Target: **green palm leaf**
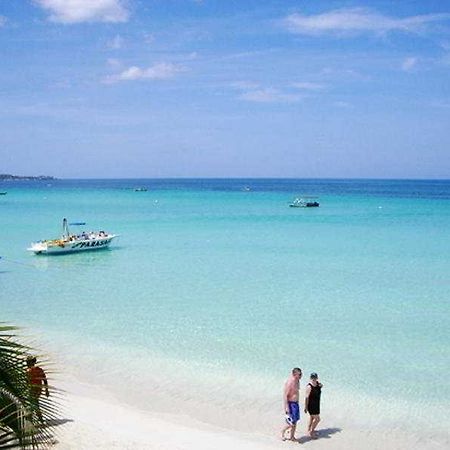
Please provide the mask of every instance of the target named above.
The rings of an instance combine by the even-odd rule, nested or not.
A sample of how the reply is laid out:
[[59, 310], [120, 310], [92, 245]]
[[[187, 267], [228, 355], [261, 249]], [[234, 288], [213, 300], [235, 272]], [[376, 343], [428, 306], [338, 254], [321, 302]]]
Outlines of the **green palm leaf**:
[[[27, 374], [27, 367], [26, 360], [29, 355], [37, 353], [33, 349], [23, 343], [17, 334], [18, 328], [0, 322], [0, 449], [15, 448], [32, 448], [36, 449], [49, 447], [54, 441], [54, 425], [61, 422], [58, 413], [58, 400], [61, 392], [50, 386], [51, 398], [42, 397], [42, 399], [33, 394]], [[47, 374], [52, 373], [48, 364], [39, 364]]]

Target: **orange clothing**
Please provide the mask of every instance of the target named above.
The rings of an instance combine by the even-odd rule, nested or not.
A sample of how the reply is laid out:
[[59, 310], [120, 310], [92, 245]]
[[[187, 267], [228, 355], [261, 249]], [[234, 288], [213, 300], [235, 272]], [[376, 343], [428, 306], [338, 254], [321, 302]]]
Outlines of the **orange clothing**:
[[42, 388], [42, 385], [46, 379], [45, 373], [39, 366], [34, 366], [27, 369], [28, 382], [31, 386], [32, 391], [35, 396], [40, 396]]

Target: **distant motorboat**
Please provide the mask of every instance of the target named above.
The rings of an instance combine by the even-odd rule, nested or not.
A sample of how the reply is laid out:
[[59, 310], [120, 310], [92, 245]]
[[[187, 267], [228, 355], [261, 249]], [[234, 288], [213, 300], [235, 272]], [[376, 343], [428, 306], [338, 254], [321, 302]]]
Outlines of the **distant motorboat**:
[[311, 200], [316, 198], [318, 197], [304, 197], [302, 198], [298, 198], [294, 199], [292, 203], [289, 204], [290, 207], [297, 207], [295, 208], [302, 207], [319, 207], [319, 202], [315, 201], [317, 200]]
[[[79, 234], [71, 234], [68, 226], [67, 219], [63, 218], [63, 232], [61, 238], [34, 242], [27, 250], [35, 253], [36, 254], [61, 254], [89, 250], [96, 250], [108, 247], [113, 239], [118, 236], [104, 231], [88, 232], [82, 232]], [[78, 223], [74, 223], [74, 225], [85, 225], [84, 221]]]
[[143, 187], [137, 187], [139, 188], [135, 188], [134, 191], [137, 192], [146, 192], [147, 190], [147, 188]]

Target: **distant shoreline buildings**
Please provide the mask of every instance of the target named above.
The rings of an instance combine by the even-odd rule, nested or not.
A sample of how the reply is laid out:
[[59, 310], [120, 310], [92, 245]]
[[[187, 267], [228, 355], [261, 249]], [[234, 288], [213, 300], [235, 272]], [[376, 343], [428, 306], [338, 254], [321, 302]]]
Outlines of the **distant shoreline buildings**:
[[0, 181], [9, 180], [53, 180], [57, 179], [55, 177], [42, 175], [36, 176], [23, 176], [7, 174], [0, 174]]

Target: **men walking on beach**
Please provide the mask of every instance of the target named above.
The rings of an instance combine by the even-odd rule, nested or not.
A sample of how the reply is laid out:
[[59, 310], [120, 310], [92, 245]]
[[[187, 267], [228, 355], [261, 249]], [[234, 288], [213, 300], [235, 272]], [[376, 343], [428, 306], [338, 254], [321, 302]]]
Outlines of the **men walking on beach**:
[[[45, 386], [45, 393], [48, 398], [49, 395], [48, 384], [46, 376], [44, 370], [40, 367], [36, 365], [36, 357], [32, 356], [27, 356], [27, 373], [28, 381], [33, 399], [38, 403], [42, 392], [43, 387]], [[42, 416], [39, 409], [38, 414], [40, 420], [42, 421]]]
[[310, 414], [310, 417], [308, 427], [308, 433], [311, 438], [317, 438], [317, 433], [315, 430], [317, 426], [320, 421], [320, 404], [321, 392], [322, 384], [319, 382], [317, 373], [312, 372], [310, 376], [310, 381], [306, 387], [304, 412]]
[[[291, 375], [287, 380], [285, 384], [283, 399], [286, 418], [286, 424], [283, 428], [281, 434], [282, 440], [295, 440], [296, 425], [300, 418], [299, 401], [299, 391], [300, 385], [299, 383], [302, 376], [302, 372], [300, 368], [294, 368]], [[290, 431], [288, 439], [285, 435], [288, 430]]]

